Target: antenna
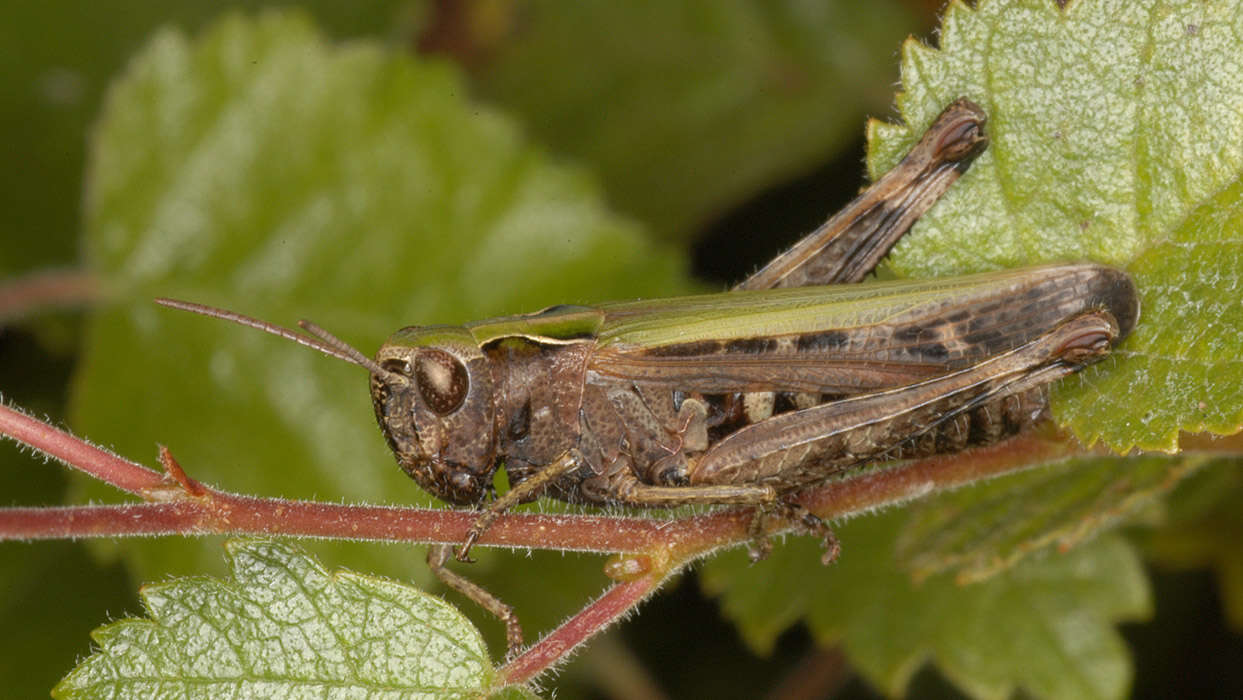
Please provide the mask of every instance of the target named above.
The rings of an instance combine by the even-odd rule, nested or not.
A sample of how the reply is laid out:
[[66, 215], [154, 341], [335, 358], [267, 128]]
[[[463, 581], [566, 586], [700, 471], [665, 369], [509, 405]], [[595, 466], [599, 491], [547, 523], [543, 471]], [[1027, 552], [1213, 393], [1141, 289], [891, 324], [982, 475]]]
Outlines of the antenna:
[[299, 320], [299, 326], [309, 332], [313, 337], [232, 311], [191, 302], [165, 298], [155, 298], [155, 302], [163, 306], [236, 323], [263, 331], [314, 349], [324, 354], [366, 368], [371, 374], [379, 376], [402, 377], [402, 375], [383, 368], [374, 361], [356, 349], [317, 325], [307, 320]]

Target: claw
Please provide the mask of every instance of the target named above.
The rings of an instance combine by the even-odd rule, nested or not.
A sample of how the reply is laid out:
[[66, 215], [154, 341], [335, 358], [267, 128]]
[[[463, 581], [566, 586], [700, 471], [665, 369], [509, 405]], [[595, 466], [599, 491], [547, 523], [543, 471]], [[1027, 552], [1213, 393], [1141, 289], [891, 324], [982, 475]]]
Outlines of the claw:
[[473, 528], [467, 535], [463, 542], [458, 548], [455, 553], [456, 560], [465, 563], [475, 563], [475, 560], [469, 557], [469, 552], [480, 535], [477, 529]]
[[809, 511], [803, 506], [783, 500], [770, 506], [758, 507], [749, 527], [751, 542], [749, 546], [749, 556], [753, 564], [768, 557], [772, 549], [772, 543], [765, 531], [763, 519], [769, 515], [775, 515], [786, 522], [800, 527], [804, 532], [821, 537], [825, 551], [821, 558], [822, 564], [827, 566], [835, 562], [841, 554], [841, 544], [831, 527], [820, 518]]

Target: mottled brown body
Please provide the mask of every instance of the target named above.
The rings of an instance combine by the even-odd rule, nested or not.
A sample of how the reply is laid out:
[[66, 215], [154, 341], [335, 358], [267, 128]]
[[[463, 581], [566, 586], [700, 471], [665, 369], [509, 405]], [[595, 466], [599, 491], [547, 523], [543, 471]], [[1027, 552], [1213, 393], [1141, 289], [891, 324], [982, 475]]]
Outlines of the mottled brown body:
[[[1139, 313], [1136, 289], [1125, 272], [1091, 263], [1052, 265], [944, 280], [856, 285], [986, 148], [983, 111], [965, 99], [949, 105], [902, 162], [806, 238], [726, 294], [548, 309], [538, 313], [455, 326], [409, 327], [395, 332], [372, 360], [312, 324], [302, 322], [313, 338], [225, 311], [169, 300], [161, 303], [258, 327], [367, 368], [377, 420], [400, 466], [427, 491], [449, 502], [483, 507], [498, 469], [506, 468], [511, 489], [488, 503], [457, 554], [461, 560], [498, 514], [516, 503], [544, 496], [572, 502], [656, 507], [686, 504], [748, 504], [779, 511], [787, 495], [863, 465], [901, 458], [955, 452], [1021, 432], [1044, 417], [1048, 384], [1102, 358], [1133, 328]], [[506, 621], [511, 650], [522, 642], [514, 612], [491, 595], [445, 568], [449, 549], [435, 546], [428, 559], [438, 576]], [[784, 512], [825, 534], [831, 559], [837, 548], [827, 527], [786, 503]]]
[[953, 452], [1018, 433], [1044, 417], [1046, 384], [1100, 358], [1133, 326], [1138, 312], [1135, 289], [1125, 273], [1097, 264], [1068, 264], [923, 283], [817, 286], [860, 281], [984, 149], [983, 112], [962, 99], [947, 108], [903, 162], [815, 232], [727, 294], [579, 307], [556, 307], [534, 314], [451, 327], [403, 328], [378, 352], [372, 384], [378, 420], [401, 466], [427, 490], [456, 504], [481, 504], [498, 469], [506, 468], [512, 492], [492, 504], [474, 534], [511, 503], [547, 496], [573, 502], [649, 506], [727, 503], [763, 504], [854, 467], [888, 459]]
[[[1048, 344], [1012, 377], [979, 365], [1025, 347], [1066, 325], [1067, 320], [1105, 310], [1117, 325], [1099, 329], [1111, 339], [1128, 332], [1136, 314], [1133, 289], [1124, 273], [1103, 266], [1079, 264], [1042, 267], [980, 291], [921, 303], [900, 315], [846, 328], [746, 339], [674, 343], [655, 348], [604, 347], [594, 338], [545, 345], [527, 338], [508, 338], [483, 349], [496, 395], [496, 460], [505, 464], [511, 484], [520, 484], [572, 449], [581, 455], [579, 467], [555, 480], [543, 494], [578, 503], [665, 505], [700, 501], [701, 493], [689, 490], [685, 502], [671, 494], [654, 503], [633, 495], [644, 486], [681, 487], [732, 485], [770, 486], [778, 494], [806, 487], [849, 469], [876, 461], [954, 452], [1020, 433], [1045, 417], [1047, 383], [1080, 367], [1084, 360], [1068, 361]], [[990, 379], [952, 392], [932, 381], [973, 368]], [[902, 411], [889, 391], [922, 382], [934, 388], [915, 396], [918, 405]], [[771, 403], [753, 398], [772, 391]], [[807, 372], [789, 371], [794, 364], [805, 365]], [[694, 367], [712, 368], [692, 377]]]

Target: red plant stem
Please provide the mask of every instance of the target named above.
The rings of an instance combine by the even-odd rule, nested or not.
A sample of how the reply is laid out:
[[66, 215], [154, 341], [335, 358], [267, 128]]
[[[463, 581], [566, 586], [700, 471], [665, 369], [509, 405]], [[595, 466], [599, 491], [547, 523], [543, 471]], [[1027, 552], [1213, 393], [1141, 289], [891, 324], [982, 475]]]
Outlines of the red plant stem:
[[[165, 449], [161, 458], [176, 478], [171, 478], [121, 458], [7, 406], [0, 406], [0, 431], [119, 488], [164, 503], [0, 509], [0, 539], [173, 534], [279, 534], [357, 539], [460, 543], [477, 516], [470, 512], [330, 504], [247, 497], [212, 489], [188, 478]], [[678, 558], [701, 555], [716, 547], [743, 539], [751, 516], [744, 508], [675, 521], [589, 516], [506, 514], [482, 538], [480, 544], [547, 547], [584, 551], [637, 552], [660, 548]], [[1069, 449], [1064, 444], [1028, 437], [976, 452], [973, 456], [924, 460], [821, 487], [803, 495], [800, 502], [823, 517], [837, 517], [912, 497], [948, 481], [954, 484], [1013, 469], [1015, 460], [1027, 461]]]
[[615, 585], [569, 620], [554, 630], [500, 670], [504, 684], [519, 684], [526, 683], [568, 655], [572, 650], [620, 619], [658, 588], [664, 577], [654, 573], [636, 580]]
[[[249, 497], [208, 489], [204, 498], [187, 498], [171, 502], [109, 505], [0, 508], [0, 540], [159, 535], [257, 534], [426, 543], [461, 543], [478, 514], [465, 511], [336, 504]], [[657, 538], [662, 522], [641, 518], [513, 513], [505, 515], [480, 542], [494, 546], [541, 547], [593, 552], [629, 551]]]
[[795, 501], [822, 517], [832, 518], [855, 513], [877, 506], [903, 502], [948, 489], [1074, 456], [1109, 453], [1085, 450], [1068, 437], [1029, 433], [993, 445], [957, 454], [936, 456], [915, 461], [896, 468], [879, 470], [831, 484], [831, 488], [819, 488], [802, 493]]
[[[475, 512], [333, 504], [242, 496], [213, 489], [190, 478], [165, 448], [160, 453], [167, 476], [133, 463], [8, 407], [0, 405], [0, 434], [8, 435], [110, 484], [155, 502], [121, 505], [32, 508], [0, 508], [0, 540], [172, 534], [282, 534], [333, 538], [448, 543], [461, 543], [478, 516]], [[744, 508], [676, 519], [621, 518], [577, 515], [505, 514], [479, 539], [479, 544], [641, 554], [651, 571], [636, 579], [618, 584], [501, 670], [506, 683], [526, 683], [565, 657], [570, 651], [624, 616], [679, 568], [717, 548], [749, 540], [753, 510]], [[851, 476], [799, 494], [795, 500], [822, 518], [840, 518], [1054, 460], [1091, 453], [1063, 437], [1029, 434], [989, 447], [955, 455], [925, 459]], [[1238, 455], [1238, 438], [1223, 438], [1196, 444], [1201, 452]]]
[[0, 323], [31, 316], [44, 309], [61, 307], [65, 308], [79, 306], [95, 301], [101, 297], [101, 285], [97, 277], [88, 272], [74, 269], [44, 270], [13, 279], [0, 282]]
[[[165, 450], [161, 458], [175, 479], [126, 460], [6, 406], [0, 405], [0, 431], [117, 487], [162, 503], [36, 508], [0, 508], [0, 540], [172, 534], [274, 534], [353, 539], [449, 543], [460, 543], [477, 517], [474, 512], [319, 503], [243, 496], [216, 490], [188, 478]], [[578, 551], [646, 553], [653, 556], [656, 568], [668, 570], [720, 547], [747, 540], [752, 510], [730, 509], [699, 516], [665, 520], [578, 515], [504, 514], [480, 540], [481, 545], [548, 548]], [[920, 460], [836, 481], [800, 494], [796, 501], [823, 518], [840, 518], [1051, 460], [1087, 453], [1065, 440], [1036, 433], [963, 454]], [[1196, 445], [1205, 452], [1237, 453], [1235, 441], [1227, 438]]]
[[146, 496], [152, 491], [166, 487], [167, 483], [161, 474], [125, 459], [5, 405], [0, 405], [0, 432], [32, 447], [74, 468], [78, 469], [118, 488], [134, 494]]
[[[335, 504], [244, 496], [221, 491], [193, 482], [198, 490], [194, 496], [177, 489], [179, 496], [162, 503], [0, 509], [0, 540], [177, 534], [272, 534], [385, 541], [460, 543], [478, 516], [472, 511]], [[555, 548], [574, 551], [629, 552], [665, 551], [665, 567], [682, 558], [701, 556], [715, 548], [745, 540], [752, 515], [751, 509], [733, 509], [674, 520], [599, 516], [508, 513], [498, 520], [479, 541], [482, 545]], [[838, 518], [911, 498], [932, 490], [1014, 470], [1016, 459], [1048, 458], [1071, 451], [1065, 444], [1030, 437], [963, 456], [924, 460], [838, 482], [802, 494], [799, 502], [823, 517]], [[35, 437], [24, 441], [67, 461], [79, 458], [108, 467], [80, 466], [84, 471], [137, 493], [174, 489], [161, 475], [118, 458], [5, 407], [0, 407], [0, 430], [14, 435], [7, 421], [12, 418]]]

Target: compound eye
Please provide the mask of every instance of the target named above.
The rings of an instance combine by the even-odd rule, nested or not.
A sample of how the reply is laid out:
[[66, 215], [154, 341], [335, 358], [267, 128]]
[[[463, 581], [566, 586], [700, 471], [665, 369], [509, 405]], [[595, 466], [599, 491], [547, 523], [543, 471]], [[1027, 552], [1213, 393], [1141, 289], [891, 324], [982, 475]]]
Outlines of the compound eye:
[[463, 404], [469, 389], [469, 376], [466, 368], [457, 358], [442, 350], [428, 349], [419, 352], [415, 360], [415, 373], [416, 385], [425, 404], [438, 415], [444, 416], [454, 412]]

